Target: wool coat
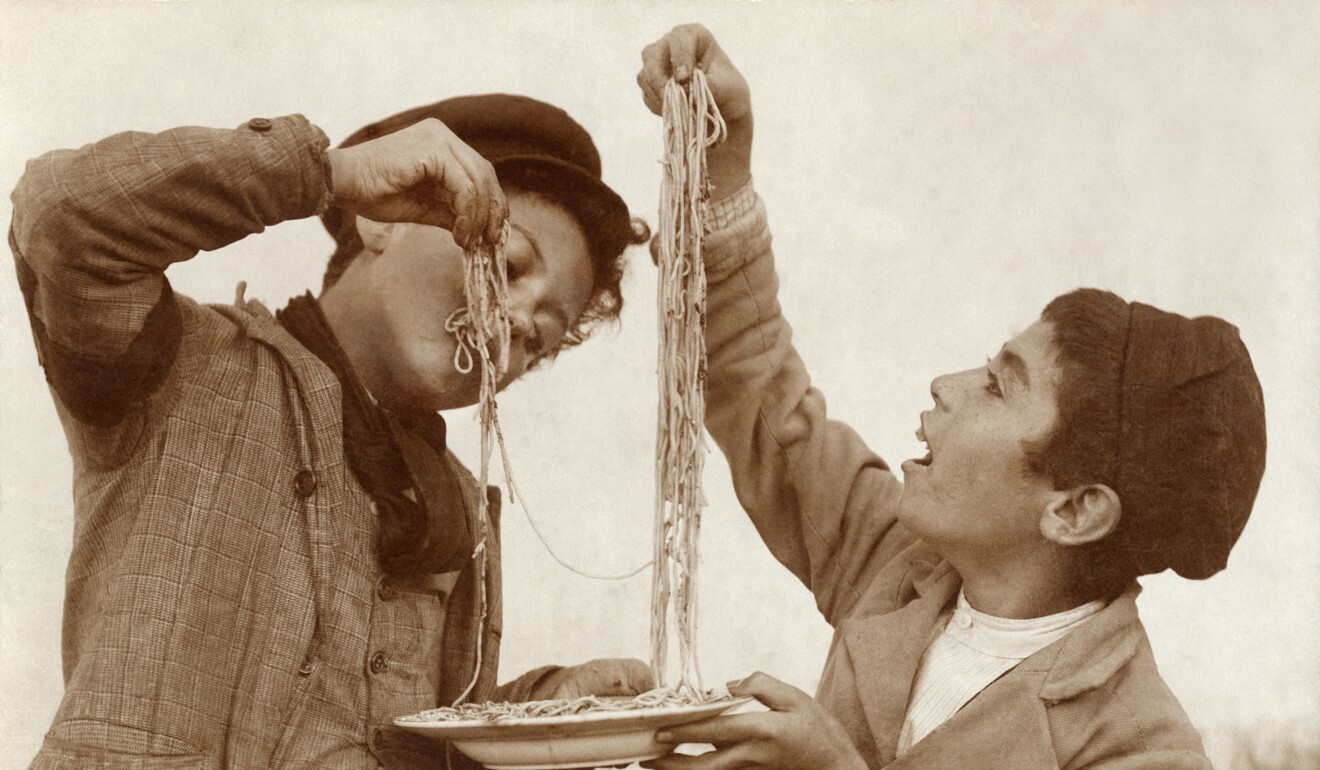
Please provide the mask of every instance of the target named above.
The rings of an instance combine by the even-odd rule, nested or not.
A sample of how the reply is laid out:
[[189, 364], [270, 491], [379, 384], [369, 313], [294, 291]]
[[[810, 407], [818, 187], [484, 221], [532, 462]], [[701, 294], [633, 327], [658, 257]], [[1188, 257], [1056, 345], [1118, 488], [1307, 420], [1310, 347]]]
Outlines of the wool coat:
[[[393, 728], [393, 718], [453, 702], [476, 676], [472, 699], [523, 696], [548, 669], [534, 671], [495, 694], [501, 623], [498, 505], [493, 506], [483, 611], [475, 561], [455, 572], [397, 581], [382, 575], [375, 557], [376, 525], [373, 503], [344, 460], [341, 383], [327, 366], [294, 339], [262, 304], [239, 297], [233, 305], [203, 305], [172, 292], [165, 268], [282, 222], [318, 214], [330, 201], [325, 135], [299, 116], [251, 121], [235, 130], [182, 128], [155, 134], [132, 132], [32, 160], [15, 191], [10, 241], [39, 353], [73, 457], [75, 518], [63, 627], [65, 693], [33, 768], [363, 768], [445, 766], [443, 746]], [[462, 514], [474, 532], [478, 486], [452, 454], [426, 449], [420, 437], [398, 436], [420, 485], [447, 473], [460, 480]]]
[[948, 563], [895, 519], [903, 484], [850, 427], [828, 418], [825, 397], [811, 383], [777, 299], [778, 286], [765, 208], [750, 186], [713, 206], [704, 252], [707, 269], [707, 427], [728, 460], [738, 497], [772, 554], [813, 592], [818, 608], [835, 631], [816, 697], [841, 723], [872, 768], [1208, 768], [1200, 738], [1158, 672], [1136, 606], [1137, 585], [1066, 636], [1034, 654], [989, 686], [900, 759], [895, 752], [916, 673], [941, 611], [955, 598], [962, 581]]

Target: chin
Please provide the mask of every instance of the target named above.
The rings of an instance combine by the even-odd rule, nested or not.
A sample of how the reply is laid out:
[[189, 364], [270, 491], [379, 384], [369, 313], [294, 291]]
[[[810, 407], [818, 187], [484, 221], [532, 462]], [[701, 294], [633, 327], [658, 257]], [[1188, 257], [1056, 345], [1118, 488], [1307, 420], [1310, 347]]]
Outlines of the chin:
[[442, 345], [424, 344], [405, 351], [403, 364], [393, 372], [389, 402], [397, 409], [412, 411], [434, 411], [457, 408], [475, 403], [477, 397], [476, 374], [466, 375], [454, 370], [452, 349]]
[[923, 540], [932, 541], [935, 533], [926, 517], [923, 517], [921, 507], [918, 501], [910, 499], [905, 488], [904, 496], [900, 499], [895, 512], [897, 521], [901, 524], [910, 532]]

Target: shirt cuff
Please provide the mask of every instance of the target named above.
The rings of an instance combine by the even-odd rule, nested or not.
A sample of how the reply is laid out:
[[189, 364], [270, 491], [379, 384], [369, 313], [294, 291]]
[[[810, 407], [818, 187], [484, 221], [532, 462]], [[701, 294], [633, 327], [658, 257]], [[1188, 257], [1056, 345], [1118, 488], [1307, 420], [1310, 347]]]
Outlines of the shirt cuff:
[[706, 236], [703, 242], [703, 259], [708, 281], [718, 281], [769, 250], [771, 240], [764, 204], [754, 190], [753, 182], [749, 181], [740, 190], [710, 206], [706, 214]]
[[744, 186], [734, 193], [710, 205], [707, 210], [705, 233], [709, 234], [728, 227], [739, 218], [747, 215], [755, 206], [757, 198], [752, 182], [749, 180]]

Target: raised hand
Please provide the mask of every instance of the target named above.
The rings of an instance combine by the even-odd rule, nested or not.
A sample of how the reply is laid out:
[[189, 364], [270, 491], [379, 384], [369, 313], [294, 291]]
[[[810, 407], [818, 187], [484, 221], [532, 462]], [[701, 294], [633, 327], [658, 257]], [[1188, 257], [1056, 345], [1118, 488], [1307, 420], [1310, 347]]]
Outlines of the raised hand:
[[460, 246], [471, 247], [483, 237], [490, 242], [497, 240], [509, 210], [492, 165], [436, 119], [427, 119], [385, 136], [358, 145], [329, 151], [335, 205], [377, 222], [415, 222], [449, 229]]
[[712, 198], [719, 199], [735, 192], [750, 180], [750, 161], [753, 125], [750, 92], [746, 80], [721, 48], [710, 31], [697, 23], [677, 27], [642, 50], [642, 67], [637, 76], [645, 104], [656, 115], [662, 114], [664, 86], [672, 78], [681, 83], [687, 82], [696, 68], [705, 73], [707, 83], [728, 129], [728, 139], [711, 149], [707, 157], [708, 169], [713, 187]]

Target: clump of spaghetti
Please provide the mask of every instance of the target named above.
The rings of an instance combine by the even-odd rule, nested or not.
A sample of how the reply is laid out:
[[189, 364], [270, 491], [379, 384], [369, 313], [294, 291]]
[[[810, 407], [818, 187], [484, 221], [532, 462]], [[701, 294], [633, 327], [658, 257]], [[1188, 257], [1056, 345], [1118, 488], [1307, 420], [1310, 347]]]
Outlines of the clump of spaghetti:
[[705, 451], [703, 439], [705, 366], [705, 276], [702, 261], [702, 242], [709, 189], [706, 165], [707, 148], [723, 139], [727, 131], [702, 72], [696, 69], [687, 85], [670, 79], [663, 92], [664, 157], [659, 218], [658, 281], [659, 344], [658, 355], [658, 411], [651, 634], [651, 664], [658, 682], [667, 684], [671, 606], [680, 668], [672, 689], [690, 701], [701, 702], [703, 694], [695, 647], [697, 614], [696, 581], [701, 510], [705, 503], [701, 488]]
[[482, 665], [482, 641], [489, 611], [486, 582], [488, 556], [486, 547], [489, 525], [486, 493], [491, 455], [497, 442], [506, 478], [512, 491], [512, 478], [507, 452], [498, 421], [496, 398], [500, 383], [508, 370], [512, 329], [508, 308], [508, 278], [505, 248], [509, 234], [507, 221], [496, 243], [487, 243], [484, 239], [464, 254], [465, 277], [464, 290], [466, 306], [455, 311], [445, 322], [445, 329], [457, 338], [454, 367], [465, 374], [477, 368], [480, 385], [478, 407], [480, 438], [479, 492], [477, 496], [478, 535], [473, 557], [477, 564], [477, 576], [481, 613], [473, 678], [454, 703], [462, 702], [475, 687]]
[[[658, 304], [659, 318], [658, 376], [659, 380], [651, 636], [651, 665], [661, 687], [636, 696], [608, 697], [594, 696], [546, 701], [463, 703], [476, 684], [482, 653], [479, 638], [473, 679], [451, 707], [436, 708], [399, 719], [408, 722], [495, 721], [689, 705], [731, 699], [731, 695], [703, 690], [696, 658], [696, 576], [701, 509], [705, 503], [700, 484], [704, 466], [705, 284], [701, 247], [709, 188], [706, 166], [706, 150], [726, 136], [726, 128], [702, 72], [697, 70], [687, 85], [670, 80], [662, 97], [665, 149], [660, 211]], [[478, 480], [485, 489], [493, 446], [498, 443], [511, 493], [515, 490], [496, 412], [495, 394], [507, 368], [511, 331], [507, 308], [507, 276], [503, 250], [508, 231], [507, 223], [499, 242], [467, 251], [465, 280], [467, 307], [452, 314], [444, 327], [459, 340], [453, 364], [462, 373], [480, 367], [481, 460]], [[479, 540], [473, 556], [478, 562], [483, 627], [487, 620], [487, 598], [485, 594], [487, 517], [485, 495], [479, 495]], [[666, 677], [671, 603], [680, 666], [677, 682], [668, 686]]]
[[[584, 713], [632, 711], [690, 705], [695, 701], [671, 688], [657, 688], [635, 696], [586, 696], [574, 699], [563, 699], [520, 702], [500, 702], [466, 703], [429, 710], [401, 718], [397, 721], [423, 723], [476, 721], [490, 723], [516, 719], [570, 716]], [[699, 702], [709, 702], [733, 699], [728, 693], [717, 694], [712, 691], [703, 694]]]

